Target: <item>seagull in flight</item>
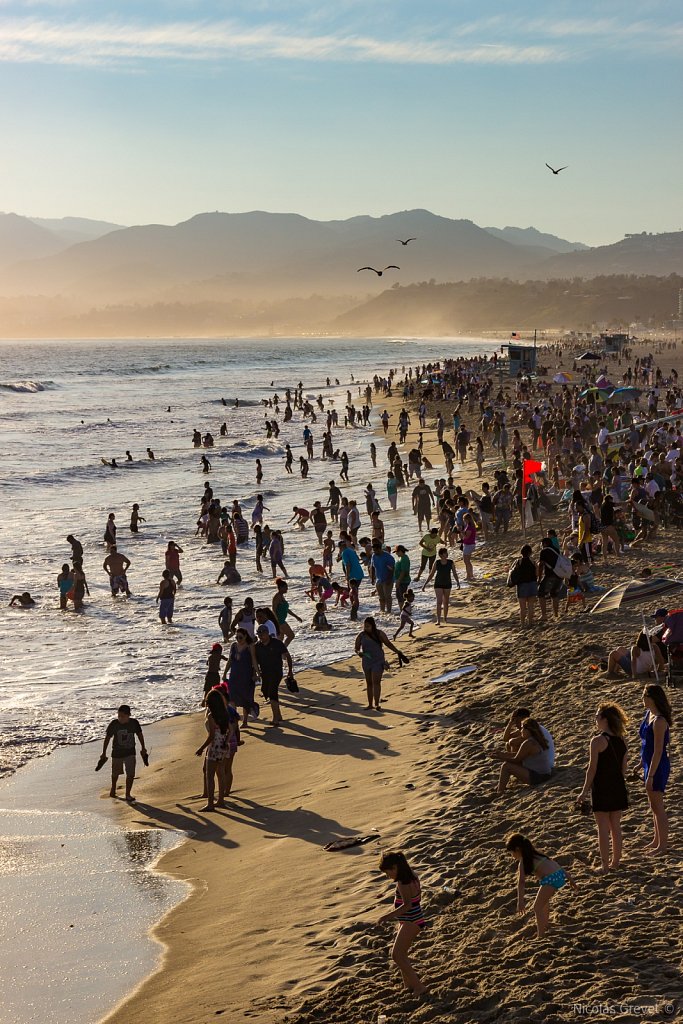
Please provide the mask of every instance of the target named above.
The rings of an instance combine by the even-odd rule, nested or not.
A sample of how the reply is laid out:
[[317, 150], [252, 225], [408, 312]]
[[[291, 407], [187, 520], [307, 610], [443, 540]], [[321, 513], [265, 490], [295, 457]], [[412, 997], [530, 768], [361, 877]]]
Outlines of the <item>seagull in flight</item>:
[[567, 169], [568, 165], [565, 166], [557, 169], [555, 169], [548, 164], [546, 162], [545, 166], [549, 169], [551, 170], [554, 175], [558, 175], [562, 170]]
[[414, 237], [412, 237], [405, 240], [399, 239], [396, 240], [399, 242], [404, 246], [407, 246], [409, 242], [410, 242], [417, 239]]
[[382, 269], [383, 270], [378, 270], [369, 266], [361, 268], [358, 268], [357, 272], [360, 272], [364, 270], [369, 270], [374, 272], [380, 278], [386, 270], [391, 269], [395, 269], [400, 270], [400, 267], [393, 265], [389, 265]]

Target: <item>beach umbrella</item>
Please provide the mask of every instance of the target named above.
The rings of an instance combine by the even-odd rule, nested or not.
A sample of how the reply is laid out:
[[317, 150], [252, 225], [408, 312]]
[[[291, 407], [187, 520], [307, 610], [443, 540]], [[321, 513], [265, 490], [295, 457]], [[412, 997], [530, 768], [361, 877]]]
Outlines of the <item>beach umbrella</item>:
[[595, 385], [597, 388], [608, 390], [614, 387], [604, 374], [596, 380]]
[[603, 357], [595, 353], [589, 352], [591, 351], [586, 351], [577, 358], [580, 360], [589, 360], [600, 361]]
[[596, 401], [604, 401], [606, 398], [606, 392], [595, 386], [591, 386], [586, 388], [580, 393], [579, 397], [583, 398], [585, 397], [589, 397]]
[[641, 392], [637, 389], [633, 387], [621, 387], [613, 390], [607, 398], [608, 402], [613, 403], [637, 401], [640, 398]]
[[572, 382], [572, 379], [570, 375], [564, 372], [559, 372], [553, 377], [553, 381], [558, 384], [567, 384]]
[[[615, 586], [600, 598], [592, 608], [590, 613], [616, 611], [624, 605], [633, 604], [641, 601], [659, 599], [666, 594], [683, 589], [683, 581], [664, 577], [653, 577], [647, 580], [631, 579]], [[648, 646], [652, 661], [656, 680], [660, 681], [649, 632], [646, 625], [644, 613], [641, 612], [643, 632], [647, 638]]]
[[631, 579], [616, 585], [599, 598], [590, 613], [595, 613], [615, 611], [626, 605], [634, 604], [641, 601], [650, 600], [678, 590], [683, 589], [683, 581], [664, 577], [653, 577], [646, 580]]

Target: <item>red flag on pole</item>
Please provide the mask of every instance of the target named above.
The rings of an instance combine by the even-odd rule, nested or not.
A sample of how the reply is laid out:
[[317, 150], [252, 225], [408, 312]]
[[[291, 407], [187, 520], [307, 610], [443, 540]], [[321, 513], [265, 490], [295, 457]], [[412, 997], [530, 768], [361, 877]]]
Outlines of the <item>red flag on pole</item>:
[[542, 471], [544, 465], [539, 461], [531, 459], [525, 459], [523, 462], [523, 497], [525, 497], [527, 486], [532, 480], [534, 474]]

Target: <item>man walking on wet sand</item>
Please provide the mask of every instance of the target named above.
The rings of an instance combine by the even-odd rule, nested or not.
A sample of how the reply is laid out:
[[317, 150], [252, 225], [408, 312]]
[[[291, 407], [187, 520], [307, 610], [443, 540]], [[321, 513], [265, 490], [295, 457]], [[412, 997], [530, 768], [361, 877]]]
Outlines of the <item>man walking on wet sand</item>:
[[125, 800], [132, 804], [135, 799], [132, 794], [132, 785], [135, 777], [136, 761], [136, 750], [135, 741], [136, 735], [140, 743], [143, 764], [148, 765], [148, 756], [141, 727], [139, 721], [131, 716], [131, 708], [127, 705], [120, 705], [117, 716], [108, 726], [105, 735], [102, 753], [98, 766], [99, 770], [106, 760], [109, 742], [113, 739], [112, 752], [112, 770], [110, 796], [115, 799], [118, 779], [121, 774], [125, 772]]

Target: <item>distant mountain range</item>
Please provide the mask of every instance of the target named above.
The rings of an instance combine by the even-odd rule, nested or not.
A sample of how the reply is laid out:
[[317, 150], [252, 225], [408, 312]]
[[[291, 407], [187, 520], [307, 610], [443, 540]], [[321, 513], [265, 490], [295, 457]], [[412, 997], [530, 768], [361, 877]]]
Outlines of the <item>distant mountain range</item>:
[[[203, 213], [176, 225], [122, 226], [73, 216], [57, 220], [0, 214], [0, 330], [5, 335], [68, 336], [103, 331], [105, 336], [171, 333], [174, 326], [186, 333], [232, 333], [271, 324], [271, 330], [316, 330], [349, 313], [370, 300], [389, 292], [408, 295], [415, 310], [425, 295], [416, 288], [488, 280], [527, 282], [530, 295], [537, 282], [616, 275], [683, 275], [683, 232], [629, 236], [611, 245], [590, 248], [529, 227], [481, 228], [469, 220], [454, 220], [418, 209], [378, 217], [360, 216], [340, 221], [316, 221], [295, 214], [254, 213]], [[361, 330], [360, 322], [374, 323], [384, 308], [368, 307], [352, 328]], [[387, 300], [393, 325], [403, 300]], [[399, 270], [386, 270], [381, 278], [362, 267], [385, 268], [396, 263]], [[399, 242], [414, 237], [406, 246]]]
[[580, 242], [570, 242], [548, 233], [540, 232], [535, 227], [522, 228], [508, 226], [504, 228], [486, 227], [485, 230], [494, 236], [518, 245], [530, 245], [543, 247], [557, 253], [563, 253], [578, 250], [585, 250], [590, 247]]
[[[521, 280], [623, 273], [659, 275], [683, 271], [683, 233], [630, 236], [612, 245], [593, 248], [529, 228], [481, 228], [471, 221], [450, 219], [419, 209], [378, 217], [360, 216], [341, 221], [317, 221], [293, 214], [276, 214], [257, 211], [243, 214], [205, 213], [173, 226], [153, 225], [126, 227], [81, 218], [31, 219], [12, 214], [0, 214], [0, 295], [60, 296], [75, 302], [100, 303], [186, 301], [221, 301], [244, 297], [276, 299], [313, 295], [373, 295], [397, 283], [403, 286], [430, 280], [440, 284], [491, 276]], [[359, 267], [370, 265], [380, 269], [394, 263], [401, 267], [379, 277]], [[413, 236], [415, 240], [404, 246], [398, 240]]]

